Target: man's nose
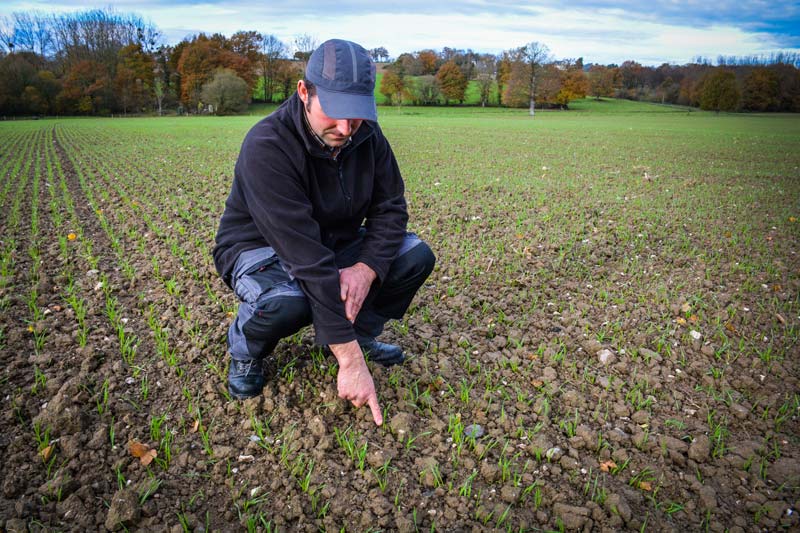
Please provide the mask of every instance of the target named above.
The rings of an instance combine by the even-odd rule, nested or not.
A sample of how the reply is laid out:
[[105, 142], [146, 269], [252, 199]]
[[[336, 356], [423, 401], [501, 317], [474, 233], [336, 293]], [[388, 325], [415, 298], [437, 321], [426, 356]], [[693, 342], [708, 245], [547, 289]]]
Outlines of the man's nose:
[[350, 136], [351, 132], [351, 120], [337, 120], [337, 128], [340, 133], [344, 136]]

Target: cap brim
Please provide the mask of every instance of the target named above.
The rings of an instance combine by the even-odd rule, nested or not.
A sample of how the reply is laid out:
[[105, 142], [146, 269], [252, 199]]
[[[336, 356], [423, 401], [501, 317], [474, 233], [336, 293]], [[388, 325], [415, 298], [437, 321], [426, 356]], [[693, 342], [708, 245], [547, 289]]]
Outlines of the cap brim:
[[363, 119], [373, 121], [377, 121], [377, 113], [375, 99], [373, 95], [362, 95], [323, 90], [317, 85], [317, 95], [323, 111], [328, 117], [341, 120], [346, 119]]

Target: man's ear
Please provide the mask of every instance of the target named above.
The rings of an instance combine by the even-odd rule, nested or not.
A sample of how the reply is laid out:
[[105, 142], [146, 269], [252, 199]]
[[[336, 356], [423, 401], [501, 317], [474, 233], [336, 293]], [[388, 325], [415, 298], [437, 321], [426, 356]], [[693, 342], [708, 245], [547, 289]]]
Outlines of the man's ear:
[[308, 104], [308, 91], [305, 85], [303, 80], [299, 80], [297, 84], [297, 92], [301, 100], [304, 104]]

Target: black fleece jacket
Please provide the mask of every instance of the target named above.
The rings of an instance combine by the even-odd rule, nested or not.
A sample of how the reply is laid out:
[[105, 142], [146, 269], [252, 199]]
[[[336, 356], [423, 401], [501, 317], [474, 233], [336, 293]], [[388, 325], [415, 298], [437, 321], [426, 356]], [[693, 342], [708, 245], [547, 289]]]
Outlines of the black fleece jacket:
[[347, 343], [356, 337], [340, 297], [338, 268], [335, 262], [335, 251], [355, 239], [363, 222], [366, 232], [359, 260], [375, 270], [378, 284], [383, 281], [404, 237], [408, 218], [402, 177], [390, 146], [376, 122], [364, 121], [346, 146], [334, 158], [309, 131], [305, 123], [303, 102], [295, 94], [270, 115], [256, 124], [245, 137], [236, 165], [232, 186], [218, 230], [213, 255], [217, 270], [229, 286], [236, 259], [242, 251], [265, 246], [272, 246], [291, 275], [297, 279], [310, 304], [317, 344]]

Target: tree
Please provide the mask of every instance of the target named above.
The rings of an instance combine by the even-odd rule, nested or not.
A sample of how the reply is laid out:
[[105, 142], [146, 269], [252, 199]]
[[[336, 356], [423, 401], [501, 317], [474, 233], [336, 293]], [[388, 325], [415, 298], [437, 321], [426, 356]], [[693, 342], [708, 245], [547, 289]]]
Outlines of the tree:
[[721, 69], [717, 69], [704, 79], [702, 91], [700, 98], [700, 108], [706, 110], [713, 110], [717, 112], [724, 111], [732, 111], [736, 109], [739, 103], [740, 95], [736, 83], [736, 78], [733, 71]]
[[259, 56], [259, 63], [261, 70], [261, 74], [263, 81], [263, 98], [265, 102], [272, 102], [275, 91], [277, 87], [277, 71], [279, 67], [279, 61], [284, 58], [287, 52], [287, 48], [285, 44], [272, 34], [267, 35], [262, 35], [261, 42], [261, 52]]
[[389, 53], [385, 47], [378, 47], [369, 50], [368, 53], [374, 62], [388, 61], [389, 57]]
[[441, 95], [440, 88], [435, 76], [431, 75], [427, 75], [414, 78], [410, 88], [411, 95], [415, 105], [430, 105], [437, 104]]
[[304, 73], [305, 71], [306, 64], [314, 50], [320, 45], [317, 38], [309, 34], [304, 33], [296, 36], [293, 41], [294, 57], [297, 60], [301, 62], [302, 70]]
[[386, 69], [383, 75], [379, 89], [380, 92], [386, 99], [390, 106], [394, 103], [399, 106], [402, 105], [402, 102], [406, 89], [403, 77], [398, 74], [395, 69]]
[[592, 65], [589, 70], [588, 77], [589, 85], [589, 89], [588, 93], [595, 97], [597, 101], [602, 97], [609, 97], [613, 96], [615, 84], [616, 69], [607, 67], [602, 65]]
[[444, 64], [439, 70], [436, 75], [436, 79], [439, 84], [441, 92], [445, 99], [445, 106], [452, 100], [463, 101], [466, 88], [467, 82], [460, 68], [451, 60]]
[[201, 94], [203, 102], [213, 105], [215, 114], [226, 114], [244, 111], [249, 103], [250, 99], [250, 89], [248, 85], [244, 80], [237, 76], [233, 70], [227, 69], [219, 69], [214, 74], [212, 80], [203, 86]]
[[547, 46], [542, 43], [534, 41], [520, 48], [521, 59], [526, 63], [529, 85], [529, 113], [531, 117], [535, 117], [535, 102], [536, 78], [539, 70], [549, 57], [549, 50]]
[[504, 96], [505, 90], [511, 77], [512, 69], [512, 61], [510, 53], [508, 51], [504, 51], [497, 61], [497, 71], [496, 78], [498, 93], [498, 105], [505, 103]]
[[757, 67], [750, 72], [745, 78], [743, 82], [742, 99], [742, 106], [744, 109], [763, 112], [777, 109], [779, 102], [779, 81], [776, 75], [770, 70], [765, 67]]
[[284, 100], [289, 98], [294, 92], [298, 79], [304, 75], [298, 62], [285, 59], [278, 61], [275, 77], [278, 86], [282, 91]]
[[144, 53], [140, 44], [130, 44], [119, 51], [114, 85], [115, 89], [123, 108], [123, 112], [127, 113], [129, 107], [138, 111], [151, 102], [154, 72], [154, 62], [152, 56]]
[[496, 62], [496, 57], [491, 54], [485, 54], [480, 56], [476, 62], [477, 77], [476, 78], [479, 90], [479, 94], [481, 106], [485, 107], [489, 100], [490, 93], [495, 80]]
[[251, 65], [246, 58], [224, 48], [220, 39], [199, 34], [193, 41], [183, 48], [177, 67], [181, 77], [181, 100], [189, 108], [195, 108], [199, 100], [202, 86], [210, 80], [217, 69], [224, 68], [232, 70], [251, 87], [253, 83]]
[[112, 83], [103, 64], [96, 61], [88, 60], [83, 60], [74, 64], [68, 71], [63, 84], [63, 90], [60, 96], [63, 106], [68, 110], [75, 111], [81, 114], [89, 114], [104, 113], [108, 111], [110, 102], [105, 98]]
[[419, 75], [431, 75], [437, 73], [438, 56], [435, 51], [427, 49], [418, 52], [416, 58], [419, 64]]
[[585, 97], [589, 90], [589, 81], [581, 66], [577, 65], [573, 65], [561, 71], [561, 86], [555, 97], [555, 103], [560, 106], [566, 109], [570, 101], [583, 98]]

